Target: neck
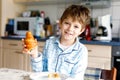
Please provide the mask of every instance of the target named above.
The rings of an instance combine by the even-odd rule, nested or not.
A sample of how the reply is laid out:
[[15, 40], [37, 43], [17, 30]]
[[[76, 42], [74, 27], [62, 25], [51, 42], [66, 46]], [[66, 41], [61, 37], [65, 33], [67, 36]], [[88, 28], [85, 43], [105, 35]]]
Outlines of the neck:
[[70, 46], [74, 44], [76, 40], [77, 39], [73, 40], [67, 40], [60, 38], [60, 43], [65, 46]]

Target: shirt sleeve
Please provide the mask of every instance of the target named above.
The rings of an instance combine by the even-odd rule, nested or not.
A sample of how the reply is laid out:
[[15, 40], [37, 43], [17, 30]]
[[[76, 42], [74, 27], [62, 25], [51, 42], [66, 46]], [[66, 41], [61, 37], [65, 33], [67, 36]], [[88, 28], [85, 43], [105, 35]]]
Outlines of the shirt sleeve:
[[31, 56], [31, 60], [32, 70], [36, 72], [41, 72], [43, 70], [42, 61], [42, 57], [41, 53], [39, 53], [37, 58], [32, 58]]
[[39, 54], [37, 58], [32, 58], [31, 56], [31, 63], [33, 71], [38, 72], [48, 71], [48, 66], [47, 68], [48, 64], [47, 66], [48, 62], [47, 57], [47, 49], [46, 51], [47, 47], [47, 40], [43, 49], [43, 52], [41, 54], [39, 51]]

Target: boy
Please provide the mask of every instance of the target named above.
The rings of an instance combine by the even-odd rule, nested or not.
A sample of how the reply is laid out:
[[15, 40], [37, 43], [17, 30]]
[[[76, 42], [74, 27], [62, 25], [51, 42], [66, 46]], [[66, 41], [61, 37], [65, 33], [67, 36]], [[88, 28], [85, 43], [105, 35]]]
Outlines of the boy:
[[61, 74], [66, 74], [64, 75], [70, 76], [65, 80], [84, 80], [84, 74], [87, 66], [87, 62], [88, 54], [87, 50], [85, 46], [79, 42], [79, 38], [78, 37], [85, 29], [86, 23], [87, 25], [90, 17], [89, 14], [89, 9], [81, 5], [72, 5], [67, 8], [66, 9], [60, 19], [60, 23], [59, 23], [61, 34], [59, 37], [49, 38], [51, 39], [46, 40], [46, 44], [45, 45], [42, 53], [39, 53], [37, 47], [34, 48], [31, 52], [29, 51], [24, 47], [23, 52], [31, 55], [31, 62], [33, 70], [37, 72], [47, 71], [50, 72], [57, 72]]

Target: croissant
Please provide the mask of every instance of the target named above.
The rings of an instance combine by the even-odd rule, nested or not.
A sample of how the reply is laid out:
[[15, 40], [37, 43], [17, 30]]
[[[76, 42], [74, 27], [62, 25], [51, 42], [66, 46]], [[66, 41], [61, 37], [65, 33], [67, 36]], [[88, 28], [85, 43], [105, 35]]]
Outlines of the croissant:
[[60, 78], [60, 75], [57, 73], [49, 73], [48, 76], [48, 78]]
[[26, 32], [26, 38], [25, 36], [24, 42], [26, 46], [27, 49], [30, 50], [34, 48], [37, 44], [37, 42], [34, 38], [33, 34], [29, 31]]

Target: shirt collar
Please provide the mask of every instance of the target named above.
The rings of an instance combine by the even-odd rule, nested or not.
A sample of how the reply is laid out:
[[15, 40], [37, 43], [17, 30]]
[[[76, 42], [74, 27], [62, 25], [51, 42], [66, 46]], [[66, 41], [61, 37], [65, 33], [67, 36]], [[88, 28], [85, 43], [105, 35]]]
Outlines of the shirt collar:
[[[76, 41], [69, 49], [69, 51], [78, 50], [80, 46], [79, 45], [80, 41], [79, 43], [79, 38], [77, 36]], [[59, 47], [60, 41], [60, 35], [57, 39], [56, 37], [55, 44], [57, 44]]]

